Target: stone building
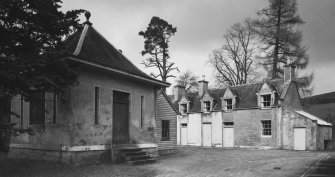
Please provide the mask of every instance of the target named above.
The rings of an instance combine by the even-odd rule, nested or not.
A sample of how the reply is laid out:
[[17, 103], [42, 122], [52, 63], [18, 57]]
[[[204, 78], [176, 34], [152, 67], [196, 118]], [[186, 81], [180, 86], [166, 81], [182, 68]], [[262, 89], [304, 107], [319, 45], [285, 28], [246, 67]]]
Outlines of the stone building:
[[112, 160], [118, 160], [121, 149], [140, 148], [152, 156], [157, 156], [156, 109], [156, 97], [160, 88], [169, 86], [169, 84], [152, 78], [141, 71], [92, 27], [91, 23], [87, 20], [82, 31], [78, 31], [68, 38], [64, 43], [66, 47], [63, 56], [67, 61], [76, 63], [80, 70], [78, 78], [79, 85], [69, 89], [64, 97], [60, 97], [52, 93], [46, 93], [41, 91], [34, 93], [34, 100], [26, 102], [18, 96], [12, 100], [12, 111], [16, 112], [21, 118], [12, 117], [12, 121], [16, 126], [24, 128], [30, 127], [35, 131], [34, 135], [23, 134], [12, 138], [9, 155], [13, 157], [43, 159], [77, 164], [92, 163], [110, 159], [112, 154]]
[[303, 111], [300, 98], [295, 80], [295, 67], [287, 65], [285, 69], [284, 79], [269, 80], [264, 82], [234, 86], [223, 89], [218, 89], [212, 90], [208, 89], [208, 82], [204, 80], [199, 81], [199, 91], [195, 93], [189, 93], [185, 94], [185, 89], [181, 86], [174, 87], [174, 94], [171, 98], [181, 114], [177, 119], [177, 145], [207, 146], [212, 147], [232, 147], [265, 148], [292, 149], [299, 150], [320, 150], [324, 149], [324, 140], [329, 140], [332, 136], [332, 124]]

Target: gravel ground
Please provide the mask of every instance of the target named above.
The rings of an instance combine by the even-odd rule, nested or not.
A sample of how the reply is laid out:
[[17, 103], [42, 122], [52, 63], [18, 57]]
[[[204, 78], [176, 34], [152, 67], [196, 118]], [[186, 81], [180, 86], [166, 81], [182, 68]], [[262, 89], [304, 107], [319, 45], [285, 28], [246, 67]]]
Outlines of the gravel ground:
[[248, 177], [265, 177], [300, 176], [312, 165], [327, 154], [326, 152], [304, 151], [268, 150], [225, 149], [219, 149], [192, 147], [184, 147], [179, 149], [176, 154], [167, 156], [162, 156], [159, 161], [151, 164], [132, 166], [121, 164], [114, 165], [110, 164], [91, 165], [75, 167], [71, 167], [59, 164], [36, 161], [22, 161], [7, 159], [4, 157], [0, 157], [0, 176], [4, 176], [8, 177], [15, 176], [44, 177], [62, 177], [91, 176], [95, 177], [102, 176], [137, 176], [141, 177], [162, 176], [180, 177], [193, 176], [219, 176]]

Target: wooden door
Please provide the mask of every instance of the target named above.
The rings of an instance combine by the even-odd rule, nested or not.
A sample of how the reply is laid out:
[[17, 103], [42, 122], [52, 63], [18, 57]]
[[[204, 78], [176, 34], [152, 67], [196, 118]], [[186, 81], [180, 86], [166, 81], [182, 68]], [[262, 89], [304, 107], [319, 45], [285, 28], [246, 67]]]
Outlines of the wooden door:
[[129, 94], [124, 92], [114, 91], [113, 94], [113, 135], [112, 140], [113, 144], [128, 144], [129, 142]]
[[294, 150], [306, 150], [306, 128], [294, 128]]
[[186, 123], [182, 123], [181, 126], [181, 136], [180, 134], [181, 139], [180, 142], [181, 140], [181, 145], [187, 145], [187, 135], [188, 137], [187, 132], [187, 124]]
[[224, 127], [223, 130], [223, 147], [234, 147], [234, 128], [232, 127]]
[[212, 128], [211, 123], [204, 123], [203, 126], [203, 134], [202, 138], [203, 142], [203, 146], [207, 147], [211, 147], [212, 145], [212, 141], [211, 130]]

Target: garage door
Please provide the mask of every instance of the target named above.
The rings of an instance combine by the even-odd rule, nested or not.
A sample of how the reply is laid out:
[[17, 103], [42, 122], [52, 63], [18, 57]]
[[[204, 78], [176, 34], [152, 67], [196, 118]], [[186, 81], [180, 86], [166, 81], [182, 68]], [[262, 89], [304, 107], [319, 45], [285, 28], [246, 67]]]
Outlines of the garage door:
[[306, 150], [306, 128], [294, 128], [294, 150]]
[[223, 130], [223, 147], [234, 147], [234, 128], [232, 127], [224, 127]]
[[203, 126], [203, 136], [202, 138], [203, 142], [203, 146], [207, 147], [211, 147], [212, 145], [211, 131], [211, 127], [212, 128], [210, 123], [204, 123]]
[[184, 123], [182, 124], [181, 125], [181, 136], [180, 134], [181, 138], [181, 145], [187, 145], [187, 125], [188, 124]]

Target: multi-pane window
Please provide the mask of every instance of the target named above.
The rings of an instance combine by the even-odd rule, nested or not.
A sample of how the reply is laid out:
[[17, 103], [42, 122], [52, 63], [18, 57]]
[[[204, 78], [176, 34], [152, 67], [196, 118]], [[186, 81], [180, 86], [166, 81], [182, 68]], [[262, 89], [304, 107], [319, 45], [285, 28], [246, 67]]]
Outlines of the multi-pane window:
[[204, 101], [204, 112], [209, 112], [211, 107], [210, 102], [211, 101]]
[[186, 114], [187, 112], [187, 104], [180, 104], [180, 111], [182, 114]]
[[170, 121], [168, 120], [162, 120], [162, 141], [169, 141], [170, 139]]
[[41, 125], [45, 124], [45, 93], [41, 91], [37, 91], [33, 93], [32, 93], [30, 102], [29, 107], [29, 124], [32, 125]]
[[232, 99], [225, 99], [226, 107], [227, 110], [232, 110]]
[[271, 103], [271, 94], [266, 94], [268, 95], [262, 95], [262, 106], [266, 108], [270, 107]]
[[263, 120], [265, 121], [261, 121], [262, 125], [262, 136], [271, 136], [271, 120]]
[[224, 126], [234, 126], [234, 122], [223, 122]]

